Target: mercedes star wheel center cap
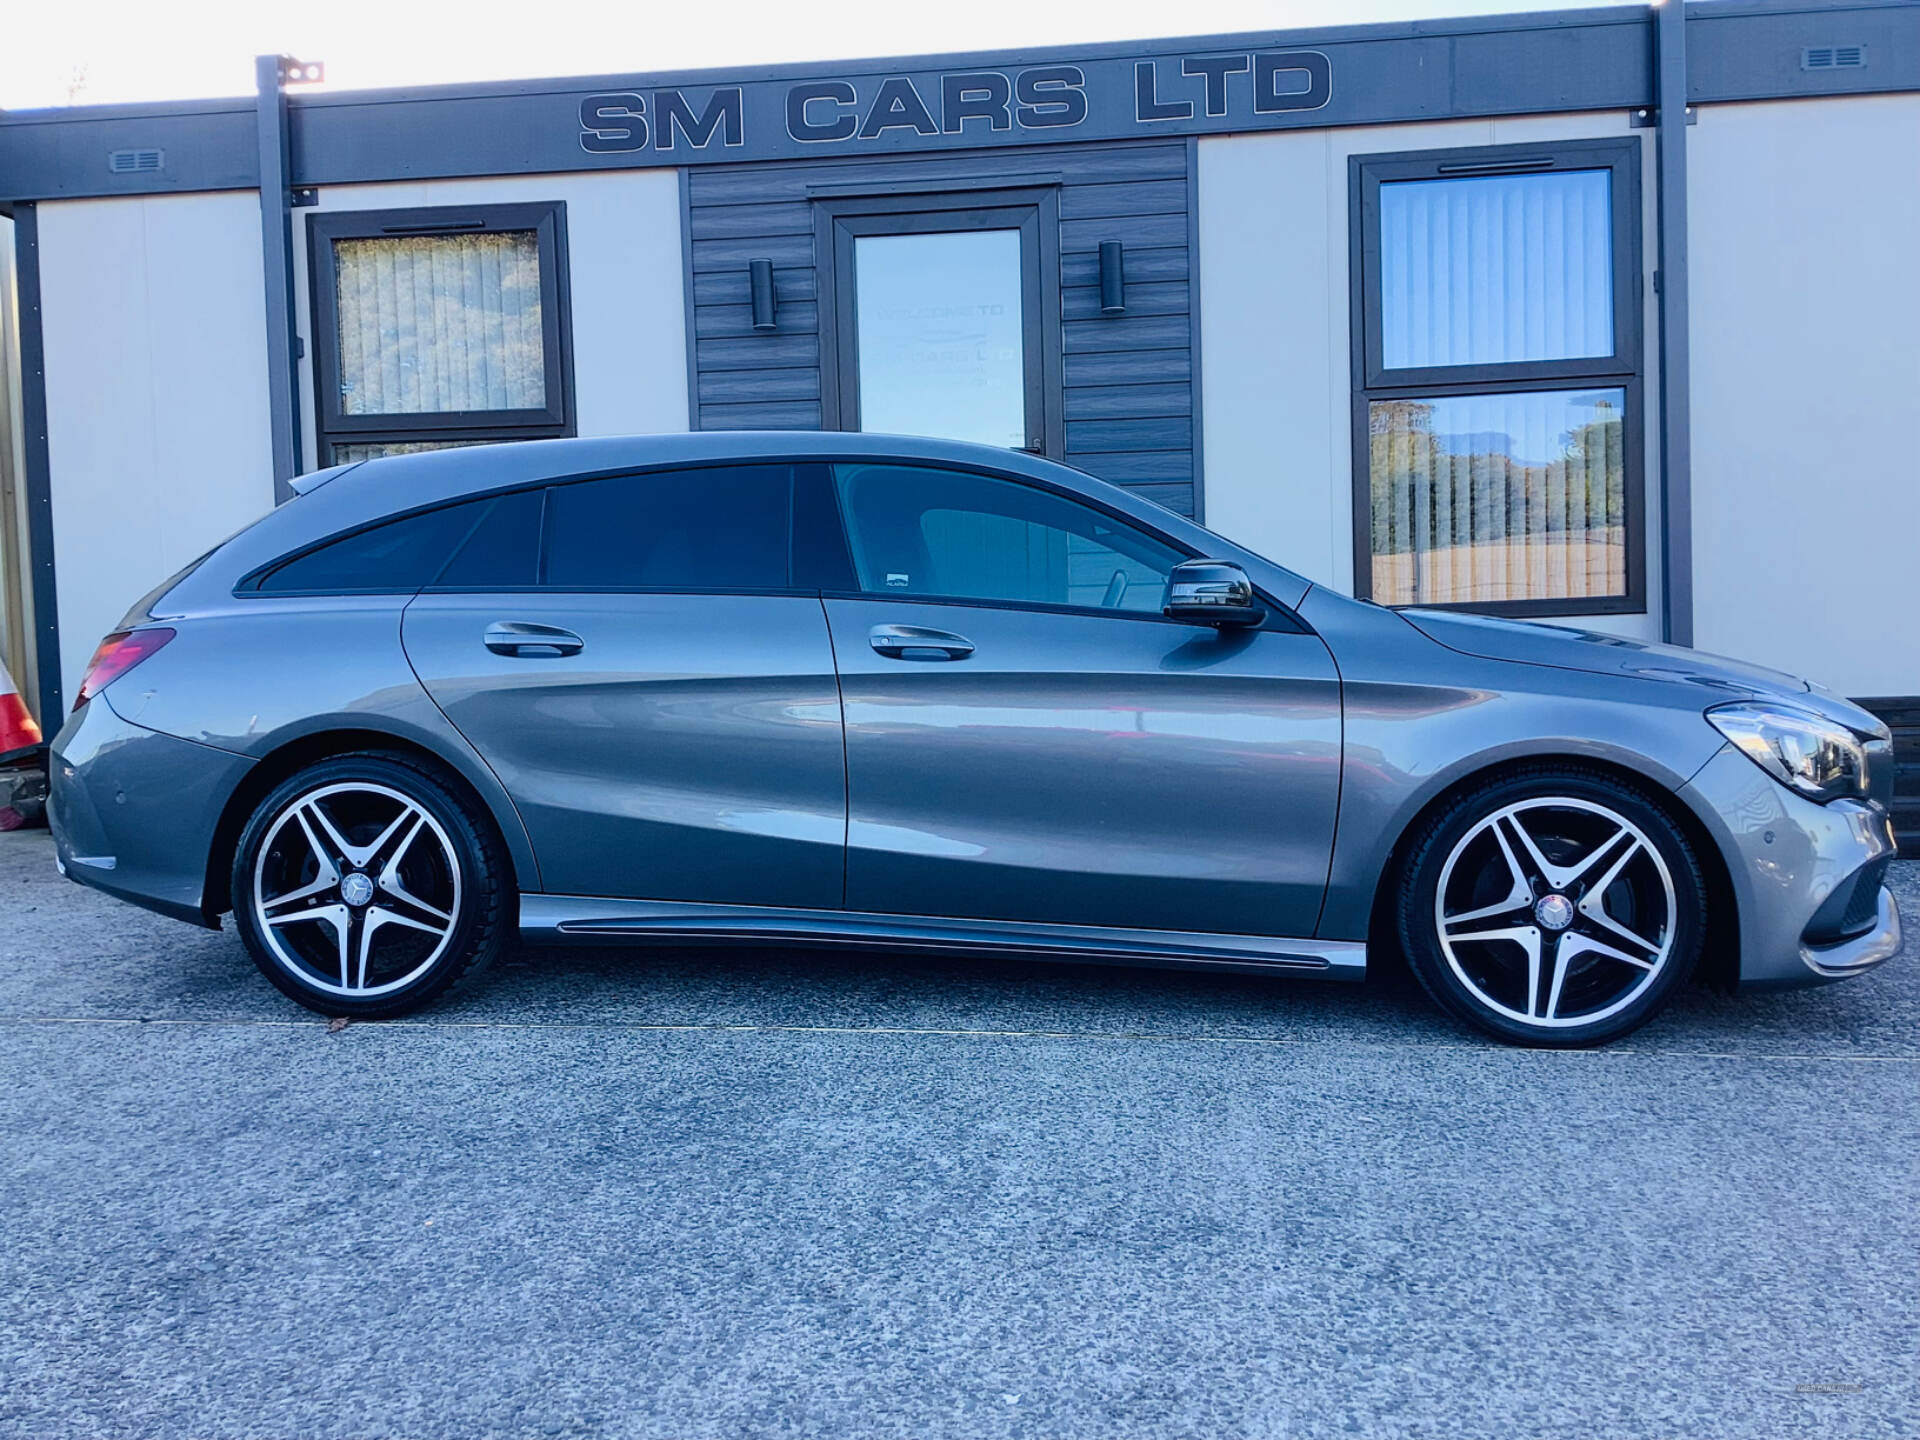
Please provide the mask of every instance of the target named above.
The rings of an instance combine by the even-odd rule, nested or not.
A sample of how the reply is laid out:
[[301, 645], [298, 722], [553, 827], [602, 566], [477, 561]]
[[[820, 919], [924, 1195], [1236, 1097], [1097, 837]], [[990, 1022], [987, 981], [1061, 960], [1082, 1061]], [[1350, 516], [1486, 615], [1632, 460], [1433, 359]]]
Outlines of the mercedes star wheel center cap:
[[374, 882], [364, 873], [356, 871], [348, 874], [342, 879], [340, 887], [342, 898], [351, 906], [358, 907], [367, 904], [374, 895]]
[[1575, 917], [1574, 905], [1566, 896], [1556, 893], [1540, 898], [1535, 907], [1535, 915], [1541, 926], [1550, 931], [1562, 931], [1570, 925]]

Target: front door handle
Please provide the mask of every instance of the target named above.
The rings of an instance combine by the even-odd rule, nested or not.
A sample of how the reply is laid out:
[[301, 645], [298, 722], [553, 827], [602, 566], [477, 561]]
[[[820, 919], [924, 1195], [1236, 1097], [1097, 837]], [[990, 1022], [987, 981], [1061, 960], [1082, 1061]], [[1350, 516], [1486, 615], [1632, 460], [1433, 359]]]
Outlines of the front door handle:
[[483, 637], [486, 648], [497, 654], [520, 658], [554, 658], [578, 654], [585, 644], [577, 634], [563, 628], [528, 622], [496, 622], [487, 627]]
[[869, 645], [879, 655], [891, 659], [956, 661], [966, 659], [974, 652], [975, 646], [962, 636], [939, 630], [907, 625], [878, 625], [869, 630]]

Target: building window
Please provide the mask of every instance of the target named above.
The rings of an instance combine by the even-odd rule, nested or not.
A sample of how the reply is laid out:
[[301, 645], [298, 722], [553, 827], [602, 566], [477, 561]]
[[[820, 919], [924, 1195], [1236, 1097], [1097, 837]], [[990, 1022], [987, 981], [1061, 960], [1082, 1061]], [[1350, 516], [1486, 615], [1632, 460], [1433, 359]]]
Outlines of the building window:
[[1549, 615], [1638, 611], [1645, 609], [1638, 142], [1609, 140], [1353, 158], [1351, 163], [1354, 300], [1355, 553], [1357, 594], [1391, 605], [1453, 606], [1495, 613]]
[[573, 426], [568, 330], [564, 205], [555, 203], [399, 211], [323, 213], [309, 218], [319, 442], [323, 465], [435, 448], [572, 434]]

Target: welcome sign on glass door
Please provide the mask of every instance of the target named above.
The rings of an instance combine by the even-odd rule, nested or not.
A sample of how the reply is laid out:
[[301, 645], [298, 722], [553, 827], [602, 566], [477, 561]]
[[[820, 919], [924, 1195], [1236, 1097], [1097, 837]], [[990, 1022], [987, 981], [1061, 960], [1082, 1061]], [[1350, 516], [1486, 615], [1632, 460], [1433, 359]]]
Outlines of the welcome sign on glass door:
[[1020, 449], [1028, 444], [1027, 367], [1024, 343], [1022, 235], [1011, 229], [858, 236], [854, 248], [859, 427], [862, 431], [931, 436]]

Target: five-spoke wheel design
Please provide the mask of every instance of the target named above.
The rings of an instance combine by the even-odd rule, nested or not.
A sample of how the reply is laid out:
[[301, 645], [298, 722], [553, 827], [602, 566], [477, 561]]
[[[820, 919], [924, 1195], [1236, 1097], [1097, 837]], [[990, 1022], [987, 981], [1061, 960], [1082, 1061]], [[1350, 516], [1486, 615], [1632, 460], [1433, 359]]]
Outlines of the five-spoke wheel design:
[[1673, 948], [1676, 899], [1672, 873], [1656, 847], [1639, 828], [1604, 804], [1552, 795], [1506, 806], [1477, 824], [1453, 846], [1440, 875], [1435, 916], [1440, 945], [1453, 972], [1490, 1009], [1533, 1026], [1560, 1027], [1592, 1023], [1624, 1010], [1656, 981]]
[[1487, 783], [1426, 822], [1411, 848], [1399, 924], [1409, 961], [1425, 986], [1449, 1011], [1502, 1038], [1546, 1045], [1590, 1045], [1618, 1037], [1649, 1019], [1693, 969], [1704, 931], [1705, 885], [1685, 836], [1663, 809], [1633, 787], [1594, 773], [1541, 771]]
[[397, 990], [429, 969], [449, 944], [461, 898], [462, 871], [451, 840], [435, 819], [406, 795], [382, 785], [361, 782], [327, 785], [296, 798], [273, 822], [257, 857], [253, 887], [254, 912], [276, 957], [310, 987], [342, 996], [371, 997]]
[[383, 1016], [415, 1008], [482, 962], [499, 946], [507, 881], [499, 843], [477, 805], [461, 798], [453, 781], [402, 757], [368, 754], [329, 760], [287, 780], [263, 799], [240, 839], [233, 877], [236, 922], [258, 966], [280, 989], [310, 1007], [334, 1015]]

